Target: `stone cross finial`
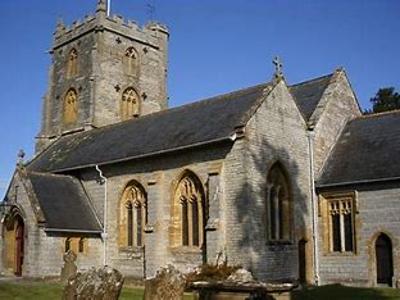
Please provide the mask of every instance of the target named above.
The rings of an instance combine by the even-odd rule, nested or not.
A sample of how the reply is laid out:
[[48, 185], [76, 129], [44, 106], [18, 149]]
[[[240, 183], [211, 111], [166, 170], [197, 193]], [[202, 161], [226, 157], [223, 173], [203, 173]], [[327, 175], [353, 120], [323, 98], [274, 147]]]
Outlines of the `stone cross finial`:
[[18, 151], [17, 158], [17, 163], [18, 165], [22, 165], [24, 161], [25, 153], [23, 149], [21, 149]]
[[96, 11], [97, 12], [105, 12], [103, 13], [107, 12], [107, 5], [106, 0], [98, 0]]
[[283, 70], [283, 65], [281, 60], [279, 56], [275, 56], [275, 58], [273, 60], [273, 64], [275, 65], [275, 69], [274, 78], [275, 80], [282, 79], [283, 77], [283, 73], [282, 68]]

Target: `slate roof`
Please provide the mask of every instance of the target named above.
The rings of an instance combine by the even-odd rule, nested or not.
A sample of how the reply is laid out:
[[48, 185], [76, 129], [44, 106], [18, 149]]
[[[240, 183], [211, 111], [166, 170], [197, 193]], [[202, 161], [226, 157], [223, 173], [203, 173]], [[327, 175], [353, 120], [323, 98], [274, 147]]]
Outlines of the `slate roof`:
[[27, 175], [32, 185], [34, 192], [42, 210], [46, 221], [46, 229], [58, 229], [76, 231], [88, 231], [101, 232], [101, 228], [96, 218], [93, 210], [89, 204], [89, 200], [86, 195], [81, 184], [78, 179], [70, 176], [38, 173], [29, 171]]
[[400, 111], [394, 111], [385, 113], [370, 115], [361, 117], [349, 122], [334, 148], [324, 168], [321, 176], [317, 183], [317, 186], [331, 185], [373, 180], [383, 180], [389, 178], [393, 178], [400, 177]]
[[130, 120], [80, 133], [62, 137], [29, 164], [28, 169], [39, 171], [50, 171], [67, 169], [135, 158], [170, 150], [183, 148], [219, 140], [230, 140], [236, 126], [243, 125], [251, 114], [252, 109], [256, 106], [268, 84], [262, 84], [227, 94], [186, 105], [155, 113], [143, 116], [137, 119]]
[[[28, 169], [41, 172], [61, 171], [121, 161], [165, 152], [223, 140], [229, 141], [237, 126], [244, 125], [251, 116], [261, 100], [264, 90], [270, 83], [265, 83], [230, 93], [182, 106], [143, 116], [137, 119], [130, 120], [84, 132], [63, 136], [28, 165]], [[329, 75], [302, 83], [289, 87], [304, 117], [308, 118], [316, 107], [332, 75]]]
[[330, 74], [321, 77], [290, 86], [289, 89], [297, 104], [305, 120], [308, 121], [312, 115], [320, 100], [325, 90], [329, 84], [333, 75], [334, 74]]

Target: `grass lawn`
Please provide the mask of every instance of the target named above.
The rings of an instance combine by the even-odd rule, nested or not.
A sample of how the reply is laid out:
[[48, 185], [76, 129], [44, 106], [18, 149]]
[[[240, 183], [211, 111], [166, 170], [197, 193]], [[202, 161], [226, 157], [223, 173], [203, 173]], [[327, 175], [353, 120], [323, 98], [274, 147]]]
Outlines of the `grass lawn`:
[[[400, 290], [388, 288], [373, 289], [344, 287], [339, 285], [331, 285], [315, 288], [311, 288], [294, 292], [292, 299], [295, 300], [389, 300], [400, 299]], [[31, 300], [48, 300], [61, 299], [62, 290], [62, 286], [54, 283], [32, 282], [23, 281], [14, 283], [0, 281], [0, 299], [15, 300], [22, 300], [26, 299]], [[123, 289], [120, 300], [142, 300], [143, 294], [143, 289], [127, 287]], [[187, 296], [183, 299], [187, 300], [194, 299], [190, 296]]]
[[[63, 288], [60, 284], [53, 283], [33, 282], [27, 282], [25, 281], [9, 283], [11, 282], [0, 282], [0, 299], [15, 300], [23, 300], [27, 299], [32, 300], [56, 300], [61, 299], [62, 292]], [[144, 291], [142, 288], [138, 288], [124, 287], [119, 300], [142, 300], [143, 298]], [[185, 296], [184, 300], [190, 300], [193, 298], [190, 296]]]

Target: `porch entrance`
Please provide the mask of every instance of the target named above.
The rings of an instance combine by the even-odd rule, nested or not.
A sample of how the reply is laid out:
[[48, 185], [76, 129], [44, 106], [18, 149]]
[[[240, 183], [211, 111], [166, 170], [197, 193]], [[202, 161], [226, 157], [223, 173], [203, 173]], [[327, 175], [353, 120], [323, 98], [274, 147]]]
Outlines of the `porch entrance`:
[[14, 272], [16, 276], [22, 276], [22, 269], [24, 254], [24, 224], [22, 219], [20, 216], [16, 216], [16, 220], [15, 221], [16, 225], [15, 234], [15, 263]]
[[17, 276], [22, 276], [22, 272], [24, 257], [24, 236], [25, 228], [23, 219], [17, 211], [12, 211], [5, 219], [3, 230], [4, 238], [4, 247], [3, 249], [5, 252], [3, 257], [4, 261], [4, 265], [7, 270]]

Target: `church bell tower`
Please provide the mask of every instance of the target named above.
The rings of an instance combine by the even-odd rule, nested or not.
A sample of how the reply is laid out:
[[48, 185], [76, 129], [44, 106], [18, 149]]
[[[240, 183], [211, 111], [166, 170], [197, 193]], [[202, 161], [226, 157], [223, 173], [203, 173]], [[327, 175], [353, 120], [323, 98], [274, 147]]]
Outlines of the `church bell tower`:
[[168, 108], [166, 83], [168, 42], [169, 33], [166, 27], [158, 23], [152, 22], [142, 27], [134, 22], [125, 20], [119, 16], [108, 16], [106, 0], [99, 0], [97, 6], [95, 15], [85, 17], [84, 21], [76, 21], [69, 27], [65, 26], [62, 21], [58, 21], [51, 50], [52, 62], [49, 73], [49, 83], [47, 92], [44, 98], [41, 130], [37, 138], [36, 150], [37, 154], [58, 137], [123, 121]]

